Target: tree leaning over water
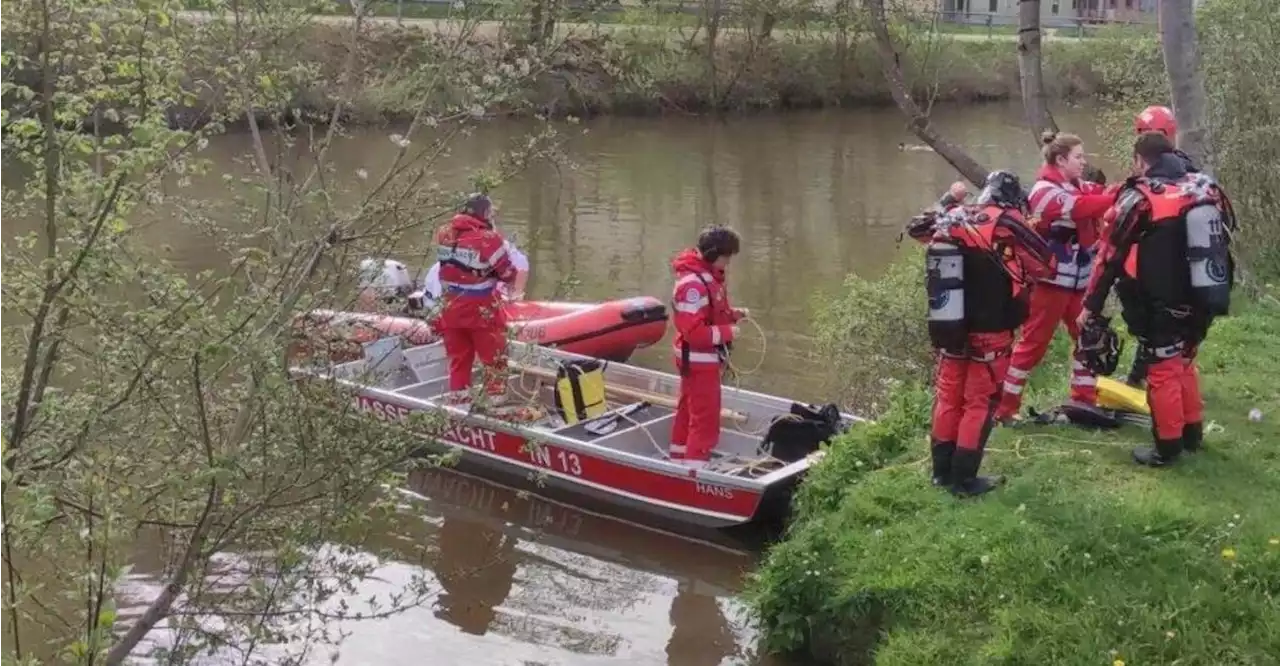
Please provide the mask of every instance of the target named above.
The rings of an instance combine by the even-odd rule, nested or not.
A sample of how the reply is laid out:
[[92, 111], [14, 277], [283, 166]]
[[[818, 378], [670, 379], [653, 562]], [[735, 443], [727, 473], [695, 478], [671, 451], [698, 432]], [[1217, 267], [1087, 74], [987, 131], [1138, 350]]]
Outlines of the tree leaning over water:
[[[384, 615], [430, 600], [436, 589], [421, 577], [395, 593], [354, 603], [346, 600], [376, 564], [360, 549], [375, 518], [389, 506], [378, 490], [397, 481], [413, 438], [402, 429], [352, 418], [351, 395], [330, 384], [292, 382], [287, 374], [295, 314], [314, 307], [345, 307], [359, 258], [387, 255], [404, 234], [427, 234], [462, 194], [436, 180], [435, 163], [493, 107], [519, 104], [516, 94], [541, 69], [540, 49], [499, 52], [467, 48], [475, 23], [462, 22], [414, 42], [425, 64], [393, 84], [414, 106], [408, 128], [389, 137], [398, 149], [390, 163], [341, 174], [325, 157], [341, 138], [353, 84], [383, 76], [362, 63], [377, 42], [360, 15], [344, 30], [349, 57], [331, 72], [295, 56], [311, 35], [307, 11], [285, 0], [215, 3], [208, 21], [178, 22], [179, 1], [5, 2], [3, 146], [7, 169], [23, 174], [2, 193], [6, 223], [36, 229], [4, 244], [3, 654], [6, 663], [116, 664], [147, 653], [180, 664], [212, 651], [239, 663], [301, 661], [313, 647], [341, 640], [331, 621]], [[226, 259], [226, 269], [192, 274], [175, 266], [144, 235], [159, 222], [185, 224], [203, 233], [208, 253]], [[242, 122], [252, 138], [242, 175], [210, 173], [202, 153], [211, 138]], [[480, 179], [490, 186], [555, 150], [549, 129], [518, 142], [487, 165]], [[141, 558], [156, 562], [158, 586], [125, 593], [140, 542], [148, 545]], [[324, 94], [329, 112], [315, 118], [292, 113], [290, 89]], [[216, 200], [200, 201], [191, 194], [193, 181], [222, 184]]]

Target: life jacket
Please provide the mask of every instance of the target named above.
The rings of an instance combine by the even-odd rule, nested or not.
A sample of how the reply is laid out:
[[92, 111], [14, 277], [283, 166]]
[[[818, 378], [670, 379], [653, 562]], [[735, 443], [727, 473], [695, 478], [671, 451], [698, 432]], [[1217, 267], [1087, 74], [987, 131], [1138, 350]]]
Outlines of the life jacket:
[[1207, 325], [1213, 318], [1229, 314], [1230, 293], [1234, 285], [1234, 262], [1230, 245], [1235, 223], [1229, 201], [1210, 177], [1200, 173], [1190, 173], [1173, 183], [1145, 178], [1137, 180], [1134, 187], [1146, 201], [1150, 210], [1149, 224], [1130, 248], [1124, 263], [1125, 278], [1136, 283], [1144, 294], [1158, 307], [1176, 309], [1189, 307], [1193, 317]]
[[486, 222], [465, 214], [459, 214], [437, 233], [436, 244], [437, 260], [440, 266], [439, 278], [445, 294], [472, 297], [486, 297], [492, 295], [499, 281], [494, 269], [507, 252], [502, 239]]
[[1036, 227], [1041, 233], [1057, 260], [1055, 274], [1045, 279], [1044, 283], [1072, 290], [1083, 290], [1090, 282], [1093, 255], [1090, 248], [1081, 246], [1077, 223], [1071, 219], [1072, 208], [1070, 202], [1083, 193], [1074, 183], [1065, 180], [1058, 182], [1063, 177], [1056, 168], [1048, 167], [1041, 170], [1039, 178], [1034, 184], [1029, 195], [1029, 203], [1033, 214], [1038, 220]]
[[997, 222], [1001, 216], [1014, 212], [991, 204], [977, 211], [964, 208], [953, 209], [939, 223], [947, 232], [940, 237], [936, 235], [926, 246], [926, 289], [929, 301], [928, 328], [931, 341], [935, 347], [951, 353], [964, 353], [970, 333], [1006, 331], [1015, 329], [1025, 321], [1027, 314], [1025, 276], [1012, 250], [996, 238]]
[[[724, 364], [732, 347], [732, 341], [691, 344], [680, 331], [687, 329], [690, 323], [698, 319], [710, 329], [733, 324], [734, 320], [723, 276], [714, 274], [715, 269], [698, 255], [696, 250], [689, 249], [682, 252], [674, 259], [672, 265], [677, 277], [674, 287], [671, 305], [676, 331], [673, 347], [682, 374], [688, 370], [691, 364]], [[692, 302], [676, 302], [681, 293], [689, 294], [688, 286], [701, 285], [700, 298]]]

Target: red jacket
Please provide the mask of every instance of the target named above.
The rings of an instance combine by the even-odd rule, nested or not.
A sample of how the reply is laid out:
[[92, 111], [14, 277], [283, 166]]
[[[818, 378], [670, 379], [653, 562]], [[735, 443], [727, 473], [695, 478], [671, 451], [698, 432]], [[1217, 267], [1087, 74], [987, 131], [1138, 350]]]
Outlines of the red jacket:
[[720, 349], [733, 341], [732, 325], [739, 319], [730, 303], [723, 269], [716, 268], [702, 258], [696, 249], [689, 248], [679, 253], [671, 263], [676, 278], [672, 297], [673, 319], [676, 331], [673, 347], [677, 360], [683, 363], [687, 351], [689, 364], [717, 364], [721, 362]]
[[435, 236], [443, 305], [436, 327], [442, 330], [450, 328], [483, 329], [505, 328], [506, 322], [501, 294], [496, 290], [499, 282], [511, 283], [517, 274], [505, 250], [503, 237], [487, 223], [470, 215], [459, 213], [449, 222], [438, 229]]
[[1043, 165], [1028, 197], [1036, 229], [1049, 243], [1057, 259], [1057, 272], [1045, 280], [1050, 284], [1070, 289], [1083, 291], [1088, 285], [1094, 247], [1100, 236], [1101, 219], [1115, 199], [1114, 193], [1109, 193], [1098, 184], [1066, 179], [1056, 166]]

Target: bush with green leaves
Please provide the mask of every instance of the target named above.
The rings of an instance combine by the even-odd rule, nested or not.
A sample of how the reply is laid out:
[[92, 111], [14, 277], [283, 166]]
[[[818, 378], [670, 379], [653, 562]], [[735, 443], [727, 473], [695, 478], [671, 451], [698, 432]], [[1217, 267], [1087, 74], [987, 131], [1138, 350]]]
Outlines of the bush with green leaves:
[[925, 295], [923, 250], [911, 241], [911, 247], [904, 248], [900, 259], [891, 264], [884, 275], [870, 280], [853, 274], [847, 277], [840, 292], [833, 294], [817, 294], [814, 298], [817, 353], [828, 360], [835, 392], [844, 404], [868, 416], [881, 414], [893, 388], [903, 383], [927, 384], [931, 381], [934, 357], [926, 326], [927, 299]]
[[[380, 489], [401, 479], [408, 451], [442, 425], [440, 419], [413, 418], [407, 430], [356, 417], [350, 390], [329, 382], [298, 382], [290, 372], [295, 316], [311, 308], [350, 309], [356, 266], [364, 256], [385, 257], [404, 234], [425, 234], [462, 199], [435, 179], [436, 160], [492, 106], [508, 104], [540, 65], [503, 67], [425, 35], [434, 58], [400, 73], [416, 92], [408, 129], [388, 137], [398, 149], [388, 165], [340, 173], [326, 157], [351, 105], [355, 75], [367, 65], [358, 49], [361, 20], [343, 30], [352, 56], [336, 72], [322, 115], [283, 122], [294, 91], [321, 73], [277, 48], [308, 35], [310, 18], [292, 2], [212, 3], [206, 21], [179, 21], [173, 0], [4, 3], [4, 222], [18, 230], [3, 246], [3, 662], [113, 664], [149, 655], [177, 665], [214, 651], [247, 662], [296, 663], [342, 635], [331, 631], [331, 621], [390, 614], [433, 598], [437, 588], [425, 574], [375, 598], [349, 598], [374, 569], [367, 547], [370, 527], [391, 503]], [[145, 231], [161, 218], [203, 233], [208, 253], [227, 258], [224, 270], [195, 273], [172, 264]], [[205, 147], [234, 120], [245, 120], [247, 176], [209, 178]], [[482, 168], [490, 185], [536, 159], [553, 156], [552, 134], [524, 136]], [[159, 585], [126, 601], [142, 610], [123, 622], [124, 578], [141, 559]], [[172, 122], [175, 108], [200, 106], [206, 116], [198, 128]]]

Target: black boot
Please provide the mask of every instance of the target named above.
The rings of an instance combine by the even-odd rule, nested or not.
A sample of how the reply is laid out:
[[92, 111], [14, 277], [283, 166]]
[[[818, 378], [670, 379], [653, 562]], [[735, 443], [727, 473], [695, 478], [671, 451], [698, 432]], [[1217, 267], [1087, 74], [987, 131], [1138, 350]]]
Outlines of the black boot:
[[1182, 451], [1183, 447], [1181, 438], [1166, 440], [1156, 440], [1154, 447], [1139, 447], [1134, 449], [1132, 454], [1135, 461], [1140, 464], [1152, 467], [1164, 467], [1174, 463]]
[[1193, 453], [1200, 451], [1203, 447], [1203, 422], [1185, 424], [1183, 429], [1182, 446], [1185, 451]]
[[952, 480], [951, 493], [959, 497], [968, 497], [980, 495], [992, 490], [1005, 481], [1002, 476], [987, 477], [976, 475], [982, 463], [983, 454], [982, 450], [959, 449], [955, 452], [952, 462]]
[[946, 442], [934, 439], [930, 441], [933, 465], [932, 478], [932, 485], [940, 487], [947, 487], [951, 485], [952, 473], [952, 461], [956, 448], [955, 442]]

